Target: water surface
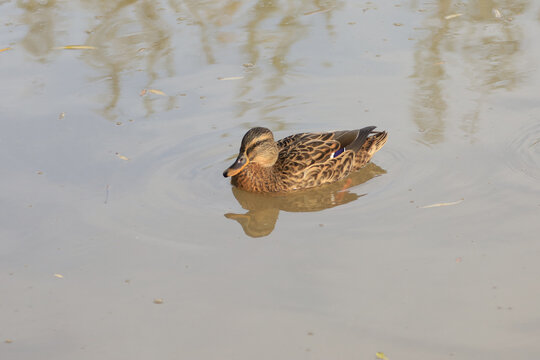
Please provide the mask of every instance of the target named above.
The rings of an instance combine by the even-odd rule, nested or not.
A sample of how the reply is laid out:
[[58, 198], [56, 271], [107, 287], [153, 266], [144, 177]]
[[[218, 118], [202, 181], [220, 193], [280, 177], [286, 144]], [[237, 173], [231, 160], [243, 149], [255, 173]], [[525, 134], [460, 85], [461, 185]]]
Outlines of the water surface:
[[[1, 70], [0, 192], [0, 354], [3, 359], [177, 359], [373, 359], [379, 350], [391, 359], [481, 359], [538, 358], [540, 354], [539, 220], [540, 214], [540, 43], [540, 5], [533, 1], [284, 1], [59, 1], [0, 1], [0, 66]], [[368, 166], [341, 183], [288, 196], [254, 195], [235, 189], [220, 175], [236, 155], [243, 135], [252, 125], [269, 127], [278, 139], [297, 132], [358, 128], [371, 125], [389, 131], [389, 141]]]

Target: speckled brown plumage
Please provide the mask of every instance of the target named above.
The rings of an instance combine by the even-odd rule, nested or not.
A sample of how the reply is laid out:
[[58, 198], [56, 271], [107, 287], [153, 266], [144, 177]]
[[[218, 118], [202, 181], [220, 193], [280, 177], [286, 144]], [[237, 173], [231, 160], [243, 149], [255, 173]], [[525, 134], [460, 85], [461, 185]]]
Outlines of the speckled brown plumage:
[[[309, 188], [337, 181], [366, 165], [377, 151], [383, 147], [387, 140], [387, 132], [374, 132], [375, 127], [371, 126], [356, 130], [321, 133], [302, 133], [290, 136], [275, 142], [271, 131], [265, 128], [257, 127], [248, 131], [243, 138], [238, 157], [233, 165], [224, 171], [224, 176], [231, 176], [233, 185], [244, 190], [254, 192], [286, 192]], [[340, 153], [341, 148], [345, 150]]]

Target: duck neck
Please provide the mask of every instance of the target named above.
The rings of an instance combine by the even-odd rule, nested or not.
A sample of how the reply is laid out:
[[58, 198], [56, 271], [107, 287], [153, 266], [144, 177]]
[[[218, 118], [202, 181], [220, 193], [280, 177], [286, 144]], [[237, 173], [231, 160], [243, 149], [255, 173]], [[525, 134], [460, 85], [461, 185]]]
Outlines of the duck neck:
[[275, 170], [275, 166], [264, 167], [256, 163], [249, 163], [244, 170], [232, 178], [233, 185], [245, 190], [259, 192], [273, 192], [280, 191], [281, 181]]

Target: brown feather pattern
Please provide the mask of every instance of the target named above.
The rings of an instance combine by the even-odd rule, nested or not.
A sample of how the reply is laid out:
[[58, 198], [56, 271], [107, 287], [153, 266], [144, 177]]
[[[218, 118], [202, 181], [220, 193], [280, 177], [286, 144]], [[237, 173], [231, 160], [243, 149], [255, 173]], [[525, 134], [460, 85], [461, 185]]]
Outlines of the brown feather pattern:
[[[269, 129], [261, 128], [255, 128], [247, 132], [242, 142], [240, 157], [249, 149], [250, 154], [256, 154], [241, 171], [232, 176], [232, 184], [244, 190], [255, 192], [285, 192], [309, 188], [337, 181], [366, 165], [375, 153], [383, 147], [389, 135], [384, 131], [380, 132], [371, 131], [376, 127], [367, 127], [362, 129], [346, 131], [319, 133], [303, 133], [292, 135], [275, 142]], [[263, 153], [274, 147], [278, 154], [274, 164], [267, 164], [268, 157]], [[344, 147], [345, 151], [335, 157], [331, 155]], [[257, 147], [264, 143], [265, 148], [262, 152]], [[346, 150], [349, 146], [357, 151]], [[228, 169], [235, 168], [235, 164]], [[226, 169], [224, 175], [228, 177]]]

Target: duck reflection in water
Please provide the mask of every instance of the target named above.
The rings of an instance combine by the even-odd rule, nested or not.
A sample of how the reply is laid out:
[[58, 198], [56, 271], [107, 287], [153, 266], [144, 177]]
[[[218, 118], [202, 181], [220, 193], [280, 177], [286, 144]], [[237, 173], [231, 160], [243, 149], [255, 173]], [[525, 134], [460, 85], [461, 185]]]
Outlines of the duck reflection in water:
[[373, 178], [386, 173], [386, 171], [373, 163], [369, 163], [361, 170], [353, 173], [346, 178], [338, 182], [311, 189], [284, 194], [251, 193], [232, 186], [232, 192], [241, 206], [248, 211], [244, 214], [226, 213], [225, 217], [238, 221], [247, 235], [251, 237], [263, 237], [268, 235], [274, 230], [280, 211], [297, 212], [313, 212], [320, 211], [349, 203], [367, 194], [358, 194], [348, 189], [366, 182]]

